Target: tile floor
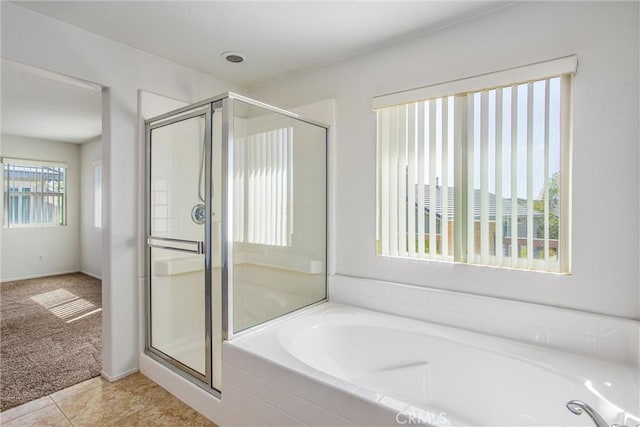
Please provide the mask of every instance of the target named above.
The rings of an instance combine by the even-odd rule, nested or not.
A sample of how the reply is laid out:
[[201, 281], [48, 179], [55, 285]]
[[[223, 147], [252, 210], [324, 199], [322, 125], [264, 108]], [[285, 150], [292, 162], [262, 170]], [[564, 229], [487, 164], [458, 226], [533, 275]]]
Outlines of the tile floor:
[[137, 373], [112, 383], [98, 377], [84, 382], [36, 400], [0, 413], [0, 427], [26, 426], [92, 426], [208, 426], [215, 427], [215, 424], [173, 396], [161, 387], [141, 374]]

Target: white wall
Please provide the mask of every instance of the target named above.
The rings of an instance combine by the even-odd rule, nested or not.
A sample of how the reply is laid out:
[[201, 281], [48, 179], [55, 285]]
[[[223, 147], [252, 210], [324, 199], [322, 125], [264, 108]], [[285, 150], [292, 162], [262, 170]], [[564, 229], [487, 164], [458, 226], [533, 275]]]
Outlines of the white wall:
[[[639, 319], [639, 226], [638, 123], [639, 119], [638, 82], [639, 69], [638, 2], [522, 2], [493, 13], [416, 38], [410, 41], [285, 79], [250, 91], [252, 97], [283, 107], [290, 107], [330, 98], [336, 98], [336, 174], [335, 243], [335, 273], [501, 297]], [[375, 117], [371, 110], [371, 97], [555, 58], [578, 53], [579, 65], [574, 85], [573, 150], [573, 271], [571, 275], [557, 275], [435, 262], [386, 258], [375, 256], [376, 169]]]
[[137, 370], [139, 353], [138, 328], [142, 319], [137, 305], [144, 274], [140, 256], [143, 242], [139, 228], [138, 201], [142, 199], [138, 184], [143, 170], [140, 166], [143, 145], [138, 117], [138, 90], [142, 89], [193, 102], [228, 90], [241, 91], [235, 85], [194, 71], [187, 68], [25, 9], [9, 2], [2, 2], [1, 49], [3, 58], [94, 82], [103, 86], [103, 132], [102, 139], [104, 220], [102, 253], [103, 261], [103, 375], [113, 379]]
[[81, 217], [80, 238], [80, 270], [88, 274], [98, 278], [102, 278], [102, 228], [95, 227], [95, 196], [94, 163], [102, 159], [102, 153], [101, 138], [97, 137], [80, 145], [81, 181], [81, 189], [80, 212]]
[[[29, 228], [2, 228], [2, 242], [1, 281], [7, 281], [22, 278], [43, 276], [80, 270], [97, 277], [101, 277], [101, 229], [94, 228], [94, 190], [93, 161], [101, 159], [101, 146], [99, 138], [83, 144], [56, 142], [3, 134], [2, 156], [30, 159], [58, 161], [65, 162], [69, 165], [67, 187], [67, 227]], [[37, 261], [37, 255], [44, 255], [44, 261]]]
[[[80, 266], [80, 258], [78, 246], [80, 231], [80, 148], [78, 144], [50, 141], [3, 134], [1, 155], [6, 157], [63, 162], [68, 163], [67, 176], [67, 225], [59, 227], [15, 228], [1, 228], [2, 254], [0, 272], [0, 281], [6, 281], [78, 271]], [[45, 256], [43, 261], [37, 261], [38, 254]]]

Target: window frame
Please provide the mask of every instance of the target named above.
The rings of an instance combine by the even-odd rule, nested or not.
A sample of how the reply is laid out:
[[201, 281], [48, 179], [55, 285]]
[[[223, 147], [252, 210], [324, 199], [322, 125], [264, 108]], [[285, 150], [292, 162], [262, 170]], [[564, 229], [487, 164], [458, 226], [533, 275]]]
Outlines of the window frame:
[[[40, 228], [63, 227], [68, 225], [67, 209], [68, 201], [68, 163], [53, 161], [2, 157], [3, 171], [2, 177], [3, 183], [2, 187], [4, 208], [3, 228]], [[10, 179], [10, 170], [16, 171], [16, 168], [29, 169], [35, 169], [34, 174], [44, 175], [43, 169], [52, 169], [54, 173], [62, 173], [63, 179], [54, 181], [58, 183], [56, 191], [44, 191], [44, 179], [40, 179], [41, 191], [31, 191], [31, 186], [35, 185], [37, 190], [37, 181], [32, 180], [29, 187], [25, 187], [26, 184], [15, 184], [15, 179]], [[38, 215], [33, 209], [29, 209], [29, 222], [12, 222], [10, 211], [13, 210], [12, 196], [17, 196], [19, 206], [16, 211], [24, 216], [23, 207], [26, 196], [29, 206], [40, 204], [39, 212], [40, 222], [31, 221], [31, 215]], [[45, 215], [44, 210], [45, 198], [56, 197], [59, 205], [56, 215], [51, 215], [51, 219], [59, 218], [57, 222], [44, 222], [43, 219]], [[14, 191], [17, 187], [19, 191]]]
[[[437, 260], [456, 263], [552, 273], [570, 274], [571, 270], [571, 157], [572, 148], [571, 133], [571, 89], [574, 75], [577, 70], [577, 55], [557, 59], [447, 82], [415, 89], [397, 92], [373, 98], [373, 106], [377, 119], [377, 135], [376, 255], [403, 258], [407, 255], [385, 254], [382, 249], [385, 244], [381, 230], [381, 210], [392, 206], [382, 206], [384, 198], [381, 194], [381, 176], [384, 172], [381, 156], [381, 137], [380, 110], [384, 108], [405, 106], [409, 108], [419, 102], [437, 99], [453, 99], [454, 107], [453, 125], [454, 129], [453, 146], [454, 153], [453, 172], [455, 193], [453, 226], [454, 230], [453, 259], [443, 256], [433, 257], [435, 251], [422, 256], [410, 256], [411, 259]], [[560, 169], [562, 176], [560, 183], [560, 203], [561, 207], [558, 220], [560, 224], [557, 268], [550, 269], [549, 264], [541, 264], [530, 258], [524, 266], [517, 255], [511, 265], [496, 265], [497, 261], [492, 262], [479, 262], [473, 259], [476, 251], [469, 247], [468, 235], [469, 219], [469, 193], [473, 198], [474, 186], [470, 184], [468, 166], [472, 142], [468, 135], [468, 95], [506, 87], [515, 87], [522, 84], [560, 77], [560, 147]], [[476, 217], [472, 217], [474, 225]]]

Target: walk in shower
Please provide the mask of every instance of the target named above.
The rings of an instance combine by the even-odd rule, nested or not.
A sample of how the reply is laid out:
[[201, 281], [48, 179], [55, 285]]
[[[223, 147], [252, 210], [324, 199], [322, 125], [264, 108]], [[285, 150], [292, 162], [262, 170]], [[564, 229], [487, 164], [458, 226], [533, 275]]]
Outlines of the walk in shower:
[[248, 328], [326, 299], [327, 245], [326, 207], [327, 203], [327, 127], [289, 112], [234, 94], [228, 93], [145, 121], [146, 141], [146, 354], [215, 393], [221, 391], [221, 342]]

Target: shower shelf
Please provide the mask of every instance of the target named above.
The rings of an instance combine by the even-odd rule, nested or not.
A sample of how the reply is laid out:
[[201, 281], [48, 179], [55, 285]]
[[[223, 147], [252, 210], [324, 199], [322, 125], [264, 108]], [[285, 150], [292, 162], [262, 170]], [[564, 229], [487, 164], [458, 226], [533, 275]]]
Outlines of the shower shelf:
[[237, 264], [249, 264], [272, 268], [288, 270], [302, 273], [313, 274], [321, 274], [323, 271], [322, 261], [298, 257], [290, 257], [272, 256], [263, 254], [259, 254], [247, 252], [242, 252], [234, 254], [234, 262]]
[[[309, 274], [321, 274], [323, 271], [322, 261], [304, 258], [289, 258], [272, 256], [247, 252], [234, 253], [234, 264], [248, 264]], [[155, 260], [154, 265], [154, 276], [169, 276], [200, 271], [205, 270], [202, 256], [186, 256], [179, 258], [168, 258]], [[214, 256], [212, 259], [213, 268], [220, 268], [221, 264], [219, 257]]]

